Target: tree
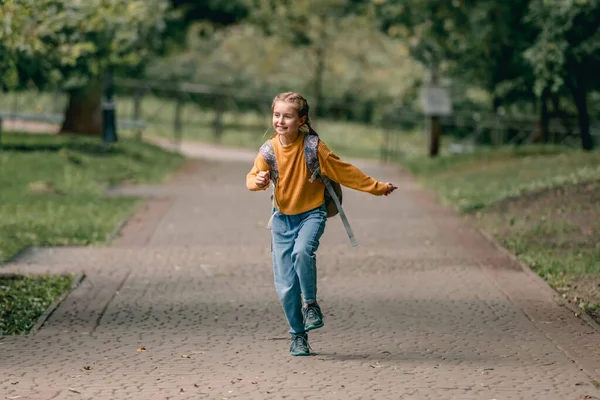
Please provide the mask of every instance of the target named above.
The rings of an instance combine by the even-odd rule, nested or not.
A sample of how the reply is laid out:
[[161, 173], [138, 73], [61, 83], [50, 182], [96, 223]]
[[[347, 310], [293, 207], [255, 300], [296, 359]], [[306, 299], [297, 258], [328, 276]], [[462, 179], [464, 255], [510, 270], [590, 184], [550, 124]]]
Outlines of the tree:
[[459, 83], [468, 82], [483, 88], [491, 94], [492, 101], [489, 108], [496, 109], [503, 104], [522, 99], [533, 99], [533, 91], [529, 88], [533, 83], [532, 69], [521, 55], [535, 38], [536, 30], [522, 21], [528, 11], [528, 3], [521, 0], [491, 1], [461, 0], [450, 1], [442, 0], [390, 0], [378, 2], [377, 13], [381, 29], [390, 36], [408, 43], [413, 57], [430, 66], [436, 65], [444, 76], [452, 78]]
[[33, 1], [5, 0], [0, 8], [0, 89], [15, 88], [19, 83], [19, 70], [18, 61], [19, 55], [26, 52], [30, 47], [30, 43], [26, 42], [28, 38], [23, 35], [24, 29], [31, 15], [33, 8]]
[[360, 0], [307, 0], [303, 1], [283, 0], [247, 0], [252, 10], [250, 18], [253, 23], [262, 28], [265, 33], [270, 36], [277, 36], [287, 41], [294, 47], [307, 49], [313, 63], [312, 94], [313, 92], [315, 113], [318, 117], [323, 114], [324, 97], [323, 84], [323, 79], [327, 64], [329, 52], [333, 43], [338, 37], [346, 24], [353, 24], [358, 27], [370, 24], [371, 20], [369, 10], [368, 2]]
[[10, 76], [14, 70], [27, 71], [25, 78], [35, 77], [39, 84], [58, 83], [70, 93], [69, 103], [61, 131], [88, 134], [100, 134], [102, 130], [101, 101], [103, 76], [110, 70], [134, 70], [152, 58], [163, 42], [162, 34], [168, 16], [169, 4], [167, 0], [88, 0], [84, 1], [62, 0], [7, 0], [9, 7], [3, 8], [7, 51], [14, 57], [15, 67], [2, 74]]
[[548, 92], [557, 93], [566, 86], [571, 94], [578, 112], [578, 120], [582, 149], [591, 150], [594, 146], [590, 130], [590, 121], [588, 107], [588, 95], [591, 90], [600, 88], [600, 55], [600, 1], [596, 0], [582, 0], [562, 1], [536, 0], [531, 3], [530, 12], [528, 16], [529, 21], [539, 28], [540, 32], [535, 41], [524, 54], [536, 72], [535, 89], [538, 96], [548, 96]]
[[201, 1], [193, 0], [170, 0], [172, 5], [180, 14], [182, 18], [167, 24], [166, 36], [168, 37], [168, 41], [180, 50], [187, 47], [190, 28], [193, 28], [194, 34], [204, 37], [211, 36], [214, 32], [229, 26], [240, 23], [248, 16], [249, 11], [243, 0], [205, 0]]

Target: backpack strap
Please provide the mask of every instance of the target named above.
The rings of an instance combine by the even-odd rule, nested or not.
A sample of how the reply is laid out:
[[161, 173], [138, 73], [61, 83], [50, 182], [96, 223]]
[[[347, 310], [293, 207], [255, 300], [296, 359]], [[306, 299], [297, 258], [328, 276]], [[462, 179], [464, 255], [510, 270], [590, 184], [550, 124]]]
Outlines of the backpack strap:
[[275, 212], [272, 212], [271, 216], [267, 224], [267, 229], [271, 228], [273, 219], [276, 212], [279, 212], [279, 208], [275, 196], [275, 187], [278, 177], [278, 167], [273, 146], [270, 140], [268, 140], [260, 147], [259, 152], [267, 163], [269, 167], [269, 169], [272, 187], [273, 187], [271, 196], [272, 202], [273, 207], [275, 208]]
[[259, 152], [267, 163], [269, 167], [271, 179], [272, 181], [276, 182], [278, 178], [278, 167], [273, 146], [270, 140], [268, 140], [260, 147]]
[[319, 136], [307, 134], [304, 139], [304, 151], [305, 159], [308, 168], [311, 173], [311, 177], [308, 181], [312, 182], [317, 178], [323, 182], [330, 196], [336, 205], [350, 241], [353, 247], [358, 247], [358, 244], [343, 208], [329, 178], [321, 174], [320, 170], [320, 166], [318, 158], [318, 150]]

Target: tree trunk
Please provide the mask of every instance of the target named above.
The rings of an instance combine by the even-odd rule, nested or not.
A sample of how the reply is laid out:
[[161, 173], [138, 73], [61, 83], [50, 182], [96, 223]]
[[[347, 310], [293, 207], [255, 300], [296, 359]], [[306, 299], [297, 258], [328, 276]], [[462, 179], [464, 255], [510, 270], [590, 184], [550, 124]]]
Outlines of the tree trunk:
[[550, 119], [548, 107], [548, 99], [550, 95], [549, 89], [544, 89], [541, 99], [540, 129], [540, 136], [541, 140], [545, 143], [549, 142], [550, 135], [549, 130], [549, 121]]
[[573, 96], [578, 112], [578, 121], [581, 139], [582, 147], [585, 150], [592, 150], [593, 146], [593, 143], [590, 130], [590, 124], [587, 101], [587, 91], [581, 79], [577, 79], [574, 85], [571, 86]]
[[92, 81], [88, 86], [81, 89], [70, 91], [69, 96], [69, 100], [63, 124], [59, 133], [71, 133], [101, 136], [103, 128], [102, 105], [102, 80]]
[[441, 122], [439, 116], [432, 116], [431, 119], [431, 135], [429, 143], [429, 157], [437, 157], [439, 153], [439, 149], [441, 132]]

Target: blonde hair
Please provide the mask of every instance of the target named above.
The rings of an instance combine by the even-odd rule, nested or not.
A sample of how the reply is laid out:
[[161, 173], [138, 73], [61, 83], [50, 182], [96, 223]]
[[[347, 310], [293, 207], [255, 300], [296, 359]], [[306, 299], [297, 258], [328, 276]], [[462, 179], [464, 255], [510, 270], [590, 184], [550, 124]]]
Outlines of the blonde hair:
[[317, 135], [316, 131], [313, 130], [310, 124], [309, 111], [309, 106], [307, 100], [303, 96], [298, 93], [294, 92], [285, 92], [277, 95], [273, 100], [271, 109], [274, 110], [275, 103], [279, 101], [285, 102], [294, 105], [298, 113], [298, 117], [307, 117], [303, 125], [299, 127], [299, 131], [303, 133]]

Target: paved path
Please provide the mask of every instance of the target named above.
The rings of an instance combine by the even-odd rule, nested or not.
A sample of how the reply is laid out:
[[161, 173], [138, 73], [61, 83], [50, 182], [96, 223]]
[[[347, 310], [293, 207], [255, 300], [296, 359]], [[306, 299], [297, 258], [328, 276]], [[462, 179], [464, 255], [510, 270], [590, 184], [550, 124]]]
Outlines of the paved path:
[[406, 175], [393, 168], [362, 164], [366, 171], [380, 179], [395, 181], [401, 189], [391, 197], [380, 198], [347, 190], [344, 202], [361, 248], [350, 248], [339, 218], [330, 220], [319, 253], [319, 296], [325, 315], [326, 327], [309, 335], [316, 357], [290, 357], [286, 325], [273, 288], [268, 233], [264, 226], [268, 218], [268, 193], [248, 193], [243, 182], [250, 165], [245, 154], [225, 160], [205, 160], [167, 186], [121, 189], [122, 193], [151, 195], [154, 199], [123, 229], [124, 235], [107, 248], [32, 249], [4, 269], [26, 272], [83, 271], [87, 276], [33, 336], [0, 338], [0, 399], [424, 399], [518, 399], [571, 400], [600, 398], [600, 391], [592, 382], [600, 379], [600, 333], [555, 301], [550, 290], [517, 266], [457, 216], [439, 206]]

